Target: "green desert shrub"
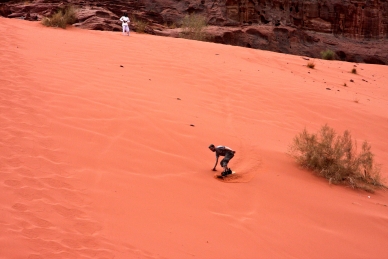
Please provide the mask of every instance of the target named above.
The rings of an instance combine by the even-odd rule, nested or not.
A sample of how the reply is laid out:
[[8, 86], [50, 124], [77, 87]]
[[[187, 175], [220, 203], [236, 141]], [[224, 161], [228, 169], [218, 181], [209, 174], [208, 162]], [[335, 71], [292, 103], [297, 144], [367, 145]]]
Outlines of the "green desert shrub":
[[204, 33], [204, 29], [207, 25], [206, 17], [202, 15], [198, 14], [192, 14], [184, 17], [182, 21], [182, 27], [181, 25], [182, 31], [180, 37], [188, 39], [203, 41], [207, 41], [207, 36], [205, 32]]
[[55, 27], [66, 28], [66, 26], [74, 23], [77, 21], [76, 14], [76, 10], [74, 6], [68, 6], [64, 8], [59, 10], [50, 17], [46, 17], [42, 19], [42, 24], [49, 27]]
[[338, 135], [335, 130], [324, 124], [318, 133], [310, 133], [305, 129], [294, 138], [290, 148], [290, 153], [298, 163], [303, 167], [313, 171], [329, 180], [330, 183], [337, 184], [343, 184], [351, 186], [353, 188], [362, 189], [370, 192], [374, 191], [375, 187], [384, 187], [380, 174], [380, 166], [375, 164], [374, 159], [374, 155], [371, 151], [371, 146], [366, 141], [362, 144], [361, 151], [357, 154], [357, 146], [356, 142], [352, 140], [350, 132], [346, 130], [342, 135]]
[[321, 55], [322, 59], [327, 60], [334, 60], [335, 58], [335, 53], [331, 50], [327, 49], [327, 50], [321, 52]]

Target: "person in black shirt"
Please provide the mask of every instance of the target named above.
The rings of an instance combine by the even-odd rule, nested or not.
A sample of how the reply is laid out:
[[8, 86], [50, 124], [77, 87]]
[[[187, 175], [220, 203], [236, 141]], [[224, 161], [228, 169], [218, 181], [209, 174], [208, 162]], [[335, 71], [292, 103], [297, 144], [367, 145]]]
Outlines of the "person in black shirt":
[[216, 167], [218, 162], [219, 155], [225, 157], [221, 160], [220, 164], [224, 169], [224, 171], [220, 174], [223, 176], [225, 176], [232, 173], [232, 171], [228, 166], [229, 161], [234, 157], [235, 151], [230, 148], [226, 146], [217, 146], [217, 147], [212, 144], [209, 147], [209, 149], [213, 152], [215, 152], [216, 158], [216, 162], [212, 170], [215, 171], [216, 171]]

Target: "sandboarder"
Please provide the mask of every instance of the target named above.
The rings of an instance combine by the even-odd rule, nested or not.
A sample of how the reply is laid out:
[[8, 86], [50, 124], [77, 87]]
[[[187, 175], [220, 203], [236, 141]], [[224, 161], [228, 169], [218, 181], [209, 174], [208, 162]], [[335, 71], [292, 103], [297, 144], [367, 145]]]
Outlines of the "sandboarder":
[[216, 154], [216, 162], [213, 169], [211, 170], [216, 171], [216, 168], [218, 161], [219, 156], [223, 156], [225, 157], [221, 160], [220, 164], [224, 169], [224, 170], [221, 174], [221, 176], [225, 176], [229, 174], [232, 174], [232, 171], [228, 166], [229, 161], [234, 157], [235, 151], [234, 151], [230, 148], [226, 146], [219, 146], [215, 147], [213, 144], [209, 145], [209, 149]]

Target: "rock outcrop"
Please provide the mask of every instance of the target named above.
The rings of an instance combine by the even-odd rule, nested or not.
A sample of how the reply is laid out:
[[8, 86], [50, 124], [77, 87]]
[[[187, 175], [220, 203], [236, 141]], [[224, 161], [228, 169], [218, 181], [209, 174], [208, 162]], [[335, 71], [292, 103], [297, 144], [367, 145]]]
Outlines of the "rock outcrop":
[[318, 57], [321, 50], [330, 49], [334, 51], [339, 59], [350, 61], [383, 64], [388, 64], [388, 0], [271, 0], [192, 0], [188, 1], [176, 0], [115, 0], [111, 1], [103, 0], [92, 1], [84, 0], [51, 1], [35, 0], [28, 2], [0, 0], [0, 15], [11, 18], [20, 18], [30, 20], [39, 20], [52, 14], [67, 4], [71, 4], [78, 7], [76, 26], [86, 29], [120, 31], [121, 27], [118, 19], [125, 10], [132, 17], [131, 30], [137, 30], [137, 20], [147, 24], [146, 33], [167, 36], [177, 36], [179, 29], [168, 29], [172, 27], [179, 27], [184, 16], [188, 14], [196, 13], [201, 14], [207, 18], [209, 26], [207, 30], [214, 42], [268, 50], [313, 57]]
[[161, 14], [164, 22], [178, 24], [182, 17], [188, 13], [201, 13], [208, 17], [209, 24], [217, 26], [234, 26], [244, 24], [253, 24], [277, 26], [281, 25], [306, 30], [333, 34], [356, 39], [388, 39], [388, 0], [313, 0], [309, 1], [301, 0], [210, 0], [179, 1], [165, 0], [161, 1], [147, 0], [143, 0], [144, 5], [151, 10]]
[[226, 15], [229, 19], [236, 20], [243, 23], [252, 23], [271, 24], [275, 26], [284, 25], [306, 30], [333, 34], [356, 39], [379, 39], [388, 38], [388, 2], [385, 0], [314, 0], [308, 1], [298, 0], [294, 1], [286, 0], [277, 0], [273, 1], [259, 0], [254, 1], [242, 0], [226, 0], [226, 6], [227, 10]]
[[273, 27], [265, 26], [253, 26], [239, 27], [241, 28], [231, 28], [223, 27], [223, 30], [213, 29], [211, 34], [214, 38], [214, 42], [272, 51], [296, 55], [300, 55], [315, 58], [321, 58], [321, 52], [328, 49], [333, 51], [336, 55], [336, 59], [352, 62], [380, 64], [388, 64], [388, 41], [384, 40], [372, 41], [362, 41], [341, 37], [336, 37], [330, 34], [301, 30], [284, 26]]

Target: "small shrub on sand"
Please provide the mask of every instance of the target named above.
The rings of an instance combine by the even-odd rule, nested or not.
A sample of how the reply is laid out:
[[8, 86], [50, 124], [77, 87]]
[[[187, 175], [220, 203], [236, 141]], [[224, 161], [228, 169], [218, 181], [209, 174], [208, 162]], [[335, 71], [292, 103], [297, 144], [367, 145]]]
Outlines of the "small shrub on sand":
[[352, 139], [349, 131], [345, 131], [342, 135], [337, 135], [336, 131], [325, 124], [317, 134], [309, 134], [305, 128], [301, 133], [294, 137], [293, 142], [290, 146], [290, 153], [301, 166], [313, 171], [329, 180], [330, 183], [337, 184], [343, 184], [351, 186], [353, 188], [362, 189], [371, 192], [377, 187], [384, 187], [380, 174], [380, 167], [374, 163], [374, 155], [371, 151], [371, 146], [365, 141], [362, 145], [361, 151], [357, 154], [357, 145]]
[[357, 72], [356, 68], [352, 68], [351, 73], [356, 74], [357, 74]]
[[313, 69], [315, 68], [315, 64], [312, 60], [312, 62], [308, 62], [307, 67]]
[[70, 25], [76, 22], [77, 18], [76, 17], [76, 8], [70, 5], [62, 9], [61, 9], [50, 17], [46, 17], [42, 19], [42, 24], [49, 27], [58, 27], [63, 28], [65, 29], [67, 25]]
[[332, 51], [328, 49], [326, 50], [321, 52], [321, 55], [322, 59], [327, 60], [334, 60], [335, 58], [335, 53]]
[[202, 15], [198, 14], [192, 14], [184, 17], [182, 21], [182, 27], [181, 25], [182, 31], [180, 37], [188, 39], [203, 41], [207, 41], [207, 36], [205, 32], [204, 33], [204, 28], [207, 26], [206, 17]]

